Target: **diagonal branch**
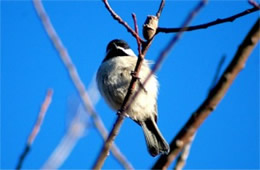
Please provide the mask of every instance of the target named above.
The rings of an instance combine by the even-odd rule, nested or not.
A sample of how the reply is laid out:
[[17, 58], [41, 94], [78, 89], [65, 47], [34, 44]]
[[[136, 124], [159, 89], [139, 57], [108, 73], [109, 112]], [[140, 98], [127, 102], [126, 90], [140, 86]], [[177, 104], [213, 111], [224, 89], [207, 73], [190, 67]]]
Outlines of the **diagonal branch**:
[[194, 134], [210, 113], [214, 110], [226, 93], [228, 89], [238, 74], [244, 67], [246, 62], [252, 51], [257, 44], [260, 38], [260, 27], [259, 29], [260, 22], [259, 17], [257, 21], [239, 47], [233, 59], [222, 75], [220, 79], [216, 85], [211, 91], [208, 96], [205, 100], [190, 118], [187, 122], [175, 137], [172, 141], [170, 145], [171, 150], [169, 155], [164, 155], [160, 157], [154, 165], [152, 169], [166, 169], [185, 145], [188, 141], [190, 137]]
[[[245, 10], [245, 11], [239, 13], [232, 16], [226, 18], [218, 19], [214, 21], [203, 24], [198, 25], [194, 26], [187, 27], [186, 26], [185, 31], [191, 31], [201, 29], [205, 29], [209, 27], [228, 22], [232, 22], [238, 18], [249, 14], [255, 12], [259, 10], [259, 7], [253, 7], [253, 8]], [[163, 33], [171, 33], [178, 32], [183, 28], [166, 28], [158, 27], [157, 32], [158, 33], [162, 32]]]
[[159, 8], [156, 14], [156, 17], [159, 19], [161, 15], [163, 9], [165, 5], [165, 0], [162, 0]]
[[[166, 57], [170, 51], [181, 37], [185, 30], [192, 20], [197, 14], [204, 5], [206, 4], [207, 0], [201, 0], [198, 4], [190, 13], [182, 25], [182, 27], [183, 29], [174, 36], [167, 45], [162, 51], [156, 61], [155, 64], [152, 68], [152, 69], [150, 73], [144, 81], [143, 84], [143, 86], [147, 83], [150, 78], [159, 68], [161, 64]], [[130, 100], [129, 104], [126, 108], [127, 110], [130, 106], [130, 105], [135, 99], [138, 95], [141, 90], [141, 88], [140, 87]]]
[[188, 143], [183, 147], [182, 151], [176, 161], [176, 166], [175, 164], [174, 170], [181, 170], [183, 169], [185, 165], [190, 152], [191, 146], [193, 142], [196, 135], [196, 133], [192, 136], [191, 137]]
[[[117, 21], [126, 28], [129, 33], [130, 33], [135, 37], [140, 36], [126, 23], [128, 22], [126, 22], [118, 15], [116, 13], [110, 6], [108, 2], [108, 0], [103, 0], [103, 2], [105, 5], [105, 6], [115, 20]], [[140, 37], [140, 39], [143, 44], [144, 41], [144, 39], [143, 41]]]
[[[138, 55], [141, 55], [142, 51], [141, 53], [141, 44], [142, 46], [141, 41], [139, 36], [134, 37], [136, 38], [138, 47]], [[135, 35], [138, 35], [139, 34], [137, 22], [136, 16], [133, 12], [132, 16], [134, 21], [135, 28], [135, 32], [138, 33]]]
[[125, 113], [126, 111], [125, 107], [128, 102], [130, 97], [132, 94], [134, 90], [136, 85], [136, 81], [138, 80], [138, 75], [142, 65], [142, 63], [144, 59], [144, 55], [142, 55], [140, 48], [139, 37], [138, 32], [138, 28], [135, 15], [133, 13], [134, 22], [136, 30], [136, 32], [135, 36], [137, 40], [138, 44], [139, 53], [137, 63], [135, 69], [134, 73], [133, 71], [133, 76], [129, 86], [128, 91], [125, 97], [122, 105], [120, 110], [117, 112], [118, 116], [108, 137], [102, 148], [100, 153], [93, 167], [93, 169], [101, 169], [103, 165], [105, 160], [108, 155], [109, 150], [115, 138], [119, 132], [121, 126], [125, 117]]
[[[83, 104], [87, 112], [88, 113], [89, 113], [93, 120], [96, 128], [101, 135], [101, 136], [104, 140], [107, 138], [108, 134], [107, 130], [105, 127], [103, 122], [96, 111], [95, 110], [92, 104], [88, 94], [85, 89], [84, 85], [81, 80], [79, 76], [76, 68], [73, 63], [69, 54], [56, 32], [41, 2], [41, 0], [33, 0], [36, 11], [39, 16], [46, 31], [49, 37], [60, 56], [66, 68], [69, 73], [70, 77], [78, 92], [83, 102]], [[114, 144], [113, 143], [112, 149], [111, 147], [112, 152], [115, 157], [120, 163], [122, 165], [126, 168], [129, 169], [133, 169], [132, 165], [128, 162], [126, 158], [120, 151], [118, 147]]]
[[26, 145], [23, 152], [22, 153], [19, 159], [19, 161], [16, 167], [17, 170], [21, 169], [24, 160], [29, 152], [31, 148], [32, 144], [34, 141], [39, 132], [45, 116], [50, 104], [52, 99], [53, 91], [52, 89], [49, 89], [47, 92], [45, 99], [41, 107], [40, 111], [38, 115], [38, 117], [32, 131], [29, 137], [28, 138]]
[[[141, 68], [142, 62], [143, 62], [145, 53], [149, 47], [151, 41], [149, 42], [148, 40], [148, 45], [144, 46], [143, 47], [142, 52], [138, 57], [137, 63], [134, 72], [132, 79], [130, 83], [129, 88], [123, 103], [119, 112], [118, 111], [118, 116], [110, 133], [108, 138], [103, 146], [98, 158], [93, 167], [93, 169], [101, 169], [107, 156], [108, 156], [109, 149], [115, 138], [119, 132], [119, 130], [123, 122], [125, 116], [125, 112], [129, 109], [134, 100], [140, 92], [141, 88], [139, 87], [132, 97], [131, 96], [135, 87], [135, 83], [136, 83], [139, 72]], [[179, 33], [175, 35], [168, 45], [167, 45], [165, 49], [158, 58], [158, 59], [151, 72], [147, 77], [144, 82], [143, 85], [145, 85], [151, 76], [159, 67], [159, 66], [171, 49], [176, 43], [179, 39], [183, 32], [184, 31], [180, 31]], [[187, 26], [199, 11], [205, 4], [207, 0], [202, 0], [190, 14], [184, 22], [182, 26], [185, 27]]]
[[260, 6], [256, 1], [252, 0], [248, 0], [249, 4], [250, 4], [255, 7], [259, 9], [260, 9]]

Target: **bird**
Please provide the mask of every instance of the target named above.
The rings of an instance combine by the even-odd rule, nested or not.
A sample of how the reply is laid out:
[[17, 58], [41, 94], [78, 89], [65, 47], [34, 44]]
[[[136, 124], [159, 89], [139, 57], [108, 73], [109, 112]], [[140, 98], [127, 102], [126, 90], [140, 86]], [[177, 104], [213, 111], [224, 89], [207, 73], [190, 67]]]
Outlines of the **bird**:
[[[97, 71], [96, 80], [98, 89], [108, 105], [114, 110], [120, 110], [122, 104], [126, 95], [132, 78], [132, 74], [136, 64], [138, 58], [128, 44], [128, 43], [121, 39], [114, 39], [108, 43], [106, 50], [106, 55]], [[145, 59], [140, 70], [138, 77], [134, 93], [140, 86], [141, 90], [139, 94], [133, 102], [125, 114], [142, 127], [148, 151], [152, 157], [156, 156], [160, 154], [168, 154], [170, 149], [168, 143], [164, 138], [157, 125], [157, 116], [158, 112], [157, 107], [157, 100], [159, 83], [154, 73], [144, 86], [143, 81], [144, 83], [145, 78], [152, 72], [149, 66], [151, 62]]]

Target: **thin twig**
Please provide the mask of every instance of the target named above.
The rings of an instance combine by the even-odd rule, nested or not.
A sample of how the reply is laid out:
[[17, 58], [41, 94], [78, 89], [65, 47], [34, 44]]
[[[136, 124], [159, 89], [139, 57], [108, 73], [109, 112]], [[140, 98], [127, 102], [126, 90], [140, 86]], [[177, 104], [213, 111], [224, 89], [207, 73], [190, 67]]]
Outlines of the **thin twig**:
[[257, 21], [254, 25], [244, 40], [239, 47], [233, 59], [222, 75], [216, 86], [212, 89], [208, 96], [205, 100], [193, 114], [187, 122], [175, 137], [172, 141], [170, 145], [171, 150], [168, 156], [162, 155], [153, 166], [153, 169], [163, 169], [167, 168], [188, 141], [189, 137], [193, 135], [208, 116], [216, 107], [221, 100], [224, 96], [234, 80], [237, 76], [239, 72], [243, 69], [247, 60], [254, 48], [257, 44], [260, 38], [260, 22], [259, 17]]
[[89, 120], [90, 117], [85, 113], [85, 109], [81, 103], [79, 103], [78, 107], [74, 108], [72, 111], [73, 116], [68, 128], [64, 135], [61, 139], [59, 144], [58, 145], [53, 151], [53, 152], [41, 169], [59, 169], [60, 167], [68, 157], [79, 140], [79, 139], [85, 135], [88, 128], [90, 127]]
[[[145, 85], [153, 74], [159, 69], [159, 67], [163, 61], [166, 57], [167, 55], [177, 42], [180, 38], [184, 32], [186, 27], [187, 27], [192, 20], [204, 5], [206, 4], [207, 0], [202, 0], [194, 9], [188, 16], [187, 18], [182, 25], [182, 28], [184, 28], [180, 31], [174, 36], [173, 37], [167, 45], [162, 51], [156, 61], [150, 73], [146, 78], [143, 83], [143, 86], [145, 86]], [[138, 95], [141, 90], [141, 88], [138, 88], [137, 92], [131, 98], [129, 102], [129, 104], [126, 108], [127, 110], [130, 106], [130, 105], [135, 99]]]
[[[101, 169], [107, 156], [108, 156], [109, 150], [109, 149], [115, 138], [119, 132], [119, 130], [123, 122], [125, 116], [125, 112], [128, 110], [125, 108], [128, 102], [130, 97], [132, 94], [135, 87], [136, 81], [137, 81], [139, 72], [141, 68], [144, 57], [147, 51], [150, 46], [153, 39], [153, 37], [150, 41], [145, 42], [139, 38], [141, 37], [138, 34], [138, 27], [135, 16], [133, 16], [134, 20], [135, 29], [134, 33], [131, 32], [137, 40], [138, 44], [138, 51], [139, 53], [138, 58], [135, 69], [132, 75], [132, 79], [130, 83], [128, 91], [124, 99], [123, 103], [119, 112], [118, 111], [118, 116], [108, 137], [102, 148], [100, 153], [93, 167], [93, 169]], [[125, 23], [112, 9], [109, 5], [107, 0], [103, 0], [103, 3], [104, 1], [106, 7], [113, 17], [116, 20], [120, 23], [127, 28], [128, 32], [129, 30], [133, 31], [132, 29], [129, 29], [129, 26], [122, 23]], [[143, 41], [142, 42], [142, 49], [140, 52], [140, 47], [139, 40]], [[162, 10], [161, 4], [160, 6], [161, 10]]]
[[219, 62], [213, 78], [211, 85], [209, 89], [209, 92], [213, 89], [216, 84], [217, 84], [219, 76], [220, 76], [221, 69], [225, 61], [226, 57], [225, 55], [223, 56], [222, 57]]
[[[101, 135], [101, 136], [104, 140], [107, 138], [108, 132], [104, 125], [103, 121], [101, 119], [98, 115], [94, 108], [82, 82], [79, 76], [76, 68], [73, 63], [69, 54], [56, 32], [40, 0], [34, 0], [34, 5], [37, 12], [48, 35], [59, 54], [69, 74], [72, 81], [79, 93], [82, 100], [87, 113], [89, 113], [93, 120], [96, 128]], [[132, 165], [127, 160], [125, 156], [123, 155], [115, 144], [113, 144], [112, 149], [111, 147], [112, 152], [115, 157], [119, 162], [123, 166], [128, 169], [133, 169]]]
[[[107, 156], [108, 156], [109, 150], [115, 138], [119, 132], [119, 131], [124, 119], [126, 110], [125, 107], [127, 104], [131, 95], [132, 95], [136, 85], [136, 81], [138, 80], [138, 76], [141, 69], [142, 63], [144, 59], [144, 55], [141, 52], [141, 50], [139, 50], [140, 55], [138, 55], [138, 58], [136, 66], [134, 71], [132, 75], [132, 79], [129, 86], [128, 91], [125, 97], [122, 105], [120, 110], [117, 112], [118, 116], [108, 137], [102, 148], [98, 157], [93, 167], [93, 169], [101, 169]], [[133, 15], [136, 31], [138, 31], [138, 26], [137, 24], [135, 15]], [[138, 43], [139, 41], [139, 37], [138, 32], [136, 32], [136, 37]], [[140, 46], [140, 44], [137, 45]]]
[[[185, 166], [187, 159], [189, 155], [189, 151], [196, 135], [196, 132], [192, 137], [191, 135], [191, 140], [184, 146], [181, 152], [176, 160], [175, 168], [173, 169], [178, 170], [184, 169], [182, 168]], [[225, 60], [226, 56], [223, 56], [220, 60], [215, 73], [211, 84], [209, 89], [209, 93], [210, 93], [213, 87], [217, 84], [219, 75], [220, 75], [220, 72]]]
[[161, 3], [159, 8], [156, 14], [157, 18], [159, 19], [161, 15], [163, 9], [165, 5], [165, 0], [161, 0]]
[[260, 6], [256, 1], [252, 0], [248, 0], [249, 4], [250, 4], [255, 7], [259, 9], [260, 9]]
[[136, 37], [135, 37], [137, 41], [138, 49], [138, 54], [141, 55], [142, 55], [141, 48], [141, 44], [142, 46], [141, 41], [139, 35], [138, 37], [139, 34], [137, 22], [136, 15], [133, 13], [132, 15], [134, 22], [135, 27]]
[[[140, 35], [137, 35], [135, 31], [127, 24], [128, 23], [123, 20], [123, 18], [122, 20], [120, 16], [116, 14], [116, 13], [110, 6], [108, 2], [108, 0], [103, 0], [103, 1], [105, 5], [105, 6], [112, 16], [112, 17], [126, 28], [128, 32], [132, 34], [134, 37], [138, 36]], [[143, 41], [140, 37], [140, 39], [143, 44], [144, 41], [144, 39]]]
[[[192, 26], [185, 28], [185, 31], [191, 31], [201, 29], [205, 29], [212, 26], [220, 24], [227, 22], [232, 22], [238, 18], [249, 14], [255, 12], [259, 10], [259, 8], [255, 7], [254, 8], [248, 9], [242, 12], [226, 18], [218, 19], [214, 21], [203, 24], [198, 25], [194, 26]], [[182, 27], [178, 28], [166, 28], [158, 27], [157, 32], [158, 34], [159, 32], [166, 33], [171, 33], [178, 32], [182, 29], [183, 29]]]
[[16, 167], [17, 170], [21, 169], [23, 162], [30, 150], [33, 143], [39, 132], [45, 116], [50, 104], [52, 99], [53, 91], [52, 89], [49, 89], [47, 92], [46, 96], [42, 105], [40, 111], [38, 115], [38, 117], [32, 131], [29, 137], [28, 138], [26, 145], [23, 152], [22, 153], [19, 159], [19, 161]]
[[[107, 140], [103, 146], [101, 151], [93, 167], [93, 169], [101, 169], [107, 156], [108, 156], [109, 149], [116, 136], [119, 132], [119, 130], [122, 124], [124, 119], [125, 113], [130, 107], [134, 100], [137, 96], [141, 89], [139, 86], [137, 93], [136, 91], [132, 97], [133, 89], [135, 88], [135, 84], [137, 80], [139, 72], [141, 68], [145, 53], [149, 47], [151, 43], [151, 40], [147, 45], [143, 46], [142, 53], [142, 55], [139, 55], [132, 79], [130, 83], [129, 88], [117, 118], [111, 131]], [[144, 82], [143, 85], [145, 85], [151, 76], [158, 68], [158, 67], [166, 56], [170, 50], [180, 37], [184, 31], [180, 31], [173, 39], [159, 57], [151, 72], [147, 77]], [[193, 10], [185, 22], [184, 21], [183, 27], [187, 26], [190, 23], [193, 18], [201, 8], [206, 2], [206, 0], [204, 0]]]

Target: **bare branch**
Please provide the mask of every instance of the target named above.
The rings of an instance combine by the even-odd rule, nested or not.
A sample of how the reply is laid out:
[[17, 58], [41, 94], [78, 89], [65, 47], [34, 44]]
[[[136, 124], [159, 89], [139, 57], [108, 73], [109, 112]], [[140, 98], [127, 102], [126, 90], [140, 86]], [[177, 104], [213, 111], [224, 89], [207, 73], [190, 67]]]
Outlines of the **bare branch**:
[[[189, 151], [196, 135], [196, 133], [195, 132], [193, 136], [191, 136], [191, 140], [184, 146], [181, 152], [176, 160], [176, 164], [174, 169], [177, 170], [182, 170], [186, 163], [186, 161], [189, 155]], [[220, 76], [220, 71], [224, 63], [226, 56], [223, 56], [219, 62], [218, 66], [217, 67], [216, 71], [211, 84], [209, 89], [209, 93], [210, 93], [212, 89], [216, 84], [218, 80], [219, 74]]]
[[159, 8], [156, 14], [156, 17], [159, 19], [161, 15], [163, 9], [165, 5], [165, 0], [161, 0], [161, 3]]
[[[110, 6], [108, 2], [108, 0], [103, 0], [103, 1], [105, 5], [105, 6], [115, 20], [117, 21], [126, 28], [129, 33], [130, 33], [135, 37], [140, 36], [138, 35], [137, 35], [135, 31], [127, 24], [128, 23], [124, 21], [120, 16], [116, 14], [112, 8]], [[140, 39], [143, 44], [144, 40]]]
[[174, 170], [181, 170], [183, 169], [185, 165], [190, 152], [191, 147], [192, 143], [194, 140], [196, 134], [193, 134], [195, 135], [191, 136], [190, 141], [184, 146], [182, 151], [177, 159], [176, 166], [175, 164]]
[[[134, 100], [137, 96], [141, 89], [142, 88], [138, 88], [138, 91], [131, 97], [132, 92], [133, 94], [133, 89], [135, 88], [135, 84], [144, 59], [144, 53], [141, 54], [143, 55], [139, 55], [132, 79], [130, 83], [129, 88], [121, 108], [119, 112], [118, 111], [118, 116], [110, 133], [108, 138], [103, 146], [98, 158], [93, 167], [93, 169], [101, 169], [107, 156], [108, 156], [109, 149], [116, 136], [119, 132], [119, 130], [124, 119], [125, 113], [130, 107]], [[170, 50], [180, 37], [184, 31], [180, 31], [176, 36], [174, 36], [172, 40], [159, 57], [156, 63], [151, 72], [145, 80], [143, 84], [144, 85], [145, 85], [151, 76], [158, 68], [162, 61], [166, 56]], [[206, 0], [200, 2], [198, 6], [194, 9], [185, 21], [182, 27], [186, 27], [191, 21], [197, 13], [204, 5], [206, 2]], [[142, 47], [144, 48], [141, 50], [146, 52], [150, 45], [150, 42], [148, 40], [148, 45]]]
[[[34, 5], [37, 12], [48, 35], [59, 54], [66, 68], [69, 73], [70, 77], [78, 92], [82, 100], [87, 113], [89, 113], [92, 118], [94, 122], [95, 126], [103, 139], [105, 140], [107, 137], [108, 133], [101, 118], [99, 117], [92, 104], [88, 94], [85, 89], [84, 85], [81, 80], [79, 76], [76, 68], [71, 60], [71, 58], [56, 32], [41, 2], [41, 0], [34, 0]], [[115, 157], [125, 168], [132, 169], [132, 168], [131, 164], [127, 161], [126, 157], [123, 155], [115, 144], [113, 144], [112, 149], [111, 147], [112, 152]]]
[[67, 130], [64, 135], [61, 139], [59, 144], [58, 145], [53, 151], [53, 152], [41, 169], [59, 169], [59, 168], [64, 162], [68, 157], [79, 140], [86, 132], [89, 127], [90, 127], [89, 123], [89, 119], [90, 117], [84, 112], [86, 112], [82, 104], [80, 103], [78, 107], [73, 110], [72, 111], [74, 115]]
[[[218, 19], [214, 21], [203, 24], [198, 25], [194, 26], [192, 26], [185, 28], [185, 31], [191, 31], [201, 29], [205, 29], [212, 26], [225, 23], [228, 22], [232, 22], [238, 18], [249, 14], [255, 12], [259, 10], [259, 8], [257, 7], [253, 7], [255, 8], [248, 9], [242, 12], [226, 18]], [[157, 32], [158, 33], [162, 32], [163, 33], [171, 33], [178, 32], [182, 29], [183, 29], [182, 27], [178, 28], [166, 28], [158, 27]]]
[[135, 31], [137, 36], [135, 37], [137, 41], [138, 49], [138, 54], [141, 55], [142, 55], [141, 48], [141, 44], [142, 46], [140, 39], [139, 35], [138, 37], [139, 34], [137, 22], [136, 16], [133, 12], [132, 16], [134, 21], [135, 29]]
[[260, 22], [259, 17], [257, 21], [239, 47], [233, 59], [225, 71], [222, 75], [216, 86], [212, 89], [208, 96], [205, 100], [190, 118], [187, 122], [175, 137], [172, 141], [170, 145], [171, 150], [168, 156], [164, 155], [159, 158], [153, 167], [153, 169], [163, 169], [167, 168], [188, 141], [188, 140], [197, 130], [211, 112], [215, 109], [217, 105], [225, 95], [228, 89], [238, 74], [244, 67], [246, 62], [252, 51], [258, 42], [260, 38], [260, 27], [259, 29]]
[[[177, 42], [180, 38], [184, 32], [185, 30], [185, 29], [192, 20], [204, 5], [206, 4], [207, 0], [202, 0], [191, 12], [188, 16], [187, 18], [182, 25], [182, 27], [183, 29], [174, 36], [167, 45], [162, 51], [156, 61], [154, 67], [153, 65], [152, 70], [145, 80], [144, 79], [143, 85], [145, 85], [153, 74], [159, 69], [159, 67], [163, 61], [166, 57], [167, 55]], [[138, 95], [141, 90], [141, 88], [138, 88], [137, 92], [135, 93], [131, 99], [130, 98], [129, 104], [126, 108], [127, 110], [130, 106], [130, 105]]]
[[142, 55], [140, 48], [140, 44], [138, 32], [138, 28], [135, 15], [133, 13], [132, 17], [133, 16], [136, 32], [136, 37], [138, 44], [138, 50], [140, 54], [138, 57], [137, 63], [135, 69], [135, 70], [132, 74], [132, 79], [129, 86], [128, 91], [125, 97], [122, 105], [120, 110], [117, 112], [118, 116], [108, 137], [102, 148], [100, 153], [93, 167], [93, 169], [101, 169], [107, 156], [108, 156], [109, 150], [115, 138], [119, 132], [119, 131], [124, 119], [126, 110], [125, 107], [127, 104], [131, 95], [132, 95], [136, 85], [136, 81], [138, 80], [138, 76], [141, 69], [142, 63], [144, 59], [144, 55]]
[[223, 65], [225, 61], [226, 57], [225, 55], [223, 56], [222, 57], [219, 62], [217, 68], [215, 72], [215, 74], [212, 81], [211, 85], [209, 89], [209, 92], [212, 90], [217, 83], [218, 81], [218, 77], [220, 76], [220, 72]]
[[16, 169], [21, 169], [23, 162], [30, 150], [31, 146], [33, 143], [40, 130], [42, 124], [47, 111], [52, 99], [53, 91], [52, 89], [49, 89], [47, 92], [45, 99], [42, 105], [35, 124], [31, 133], [30, 136], [29, 136], [25, 147], [24, 150], [21, 155], [18, 163]]
[[252, 0], [248, 0], [249, 4], [250, 4], [255, 7], [259, 9], [260, 9], [260, 6], [256, 1]]

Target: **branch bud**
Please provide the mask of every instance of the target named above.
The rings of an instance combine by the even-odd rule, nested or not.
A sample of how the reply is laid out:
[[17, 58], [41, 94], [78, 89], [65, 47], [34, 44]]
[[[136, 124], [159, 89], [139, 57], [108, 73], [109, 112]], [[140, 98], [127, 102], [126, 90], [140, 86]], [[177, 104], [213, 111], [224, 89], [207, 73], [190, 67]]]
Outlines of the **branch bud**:
[[150, 40], [156, 33], [156, 32], [158, 25], [158, 18], [155, 16], [147, 16], [146, 20], [143, 26], [143, 35], [146, 40]]

